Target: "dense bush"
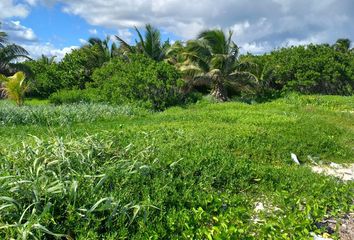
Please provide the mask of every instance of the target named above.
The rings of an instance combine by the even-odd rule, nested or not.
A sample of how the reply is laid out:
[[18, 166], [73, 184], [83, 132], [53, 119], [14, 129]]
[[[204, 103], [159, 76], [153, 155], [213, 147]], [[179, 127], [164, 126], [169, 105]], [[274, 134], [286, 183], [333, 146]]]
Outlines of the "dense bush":
[[129, 59], [115, 58], [102, 67], [96, 70], [93, 75], [93, 83], [91, 86], [99, 89], [106, 101], [119, 104], [126, 103], [137, 103], [145, 107], [151, 108], [156, 110], [160, 110], [170, 106], [179, 104], [185, 101], [185, 97], [180, 90], [182, 83], [180, 73], [172, 66], [163, 62], [156, 62], [153, 60], [142, 55], [130, 55]]
[[81, 90], [79, 89], [67, 90], [61, 90], [50, 95], [49, 100], [52, 104], [53, 103], [57, 105], [62, 104], [67, 104], [84, 102], [88, 103], [95, 102], [102, 102], [103, 100], [100, 94], [99, 93], [98, 89], [90, 88], [89, 88]]
[[94, 70], [102, 66], [104, 61], [100, 56], [99, 46], [93, 45], [95, 46], [85, 46], [79, 49], [75, 49], [69, 54], [67, 54], [59, 64], [61, 70], [62, 76], [61, 74], [60, 80], [64, 85], [66, 89], [78, 88], [83, 89], [87, 83], [92, 81], [91, 77]]
[[54, 61], [54, 58], [48, 58], [44, 56], [38, 60], [25, 62], [26, 69], [28, 69], [27, 74], [31, 83], [31, 90], [27, 95], [32, 97], [47, 98], [53, 93], [63, 89], [84, 89], [87, 82], [92, 82], [91, 76], [94, 70], [102, 65], [107, 60], [102, 58], [100, 52], [99, 47], [95, 45], [91, 46], [87, 45], [79, 49], [74, 50], [68, 54], [58, 63]]
[[323, 45], [312, 45], [283, 48], [261, 56], [245, 56], [252, 59], [258, 66], [258, 70], [256, 73], [260, 79], [263, 86], [263, 90], [262, 94], [272, 95], [276, 95], [293, 91], [305, 94], [325, 94], [350, 95], [354, 93], [354, 55], [349, 52], [345, 52], [337, 51], [331, 46], [325, 44]]
[[39, 60], [37, 61], [28, 61], [24, 63], [31, 71], [27, 74], [28, 78], [31, 83], [31, 87], [28, 96], [35, 97], [43, 98], [47, 98], [51, 94], [63, 88], [65, 84], [61, 80], [62, 73], [60, 70], [59, 65], [55, 62], [50, 63]]

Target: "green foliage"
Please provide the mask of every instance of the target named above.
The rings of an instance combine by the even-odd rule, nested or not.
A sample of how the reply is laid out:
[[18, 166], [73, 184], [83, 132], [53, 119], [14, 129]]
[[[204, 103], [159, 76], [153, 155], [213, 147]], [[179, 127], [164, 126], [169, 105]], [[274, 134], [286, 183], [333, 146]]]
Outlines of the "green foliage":
[[91, 86], [99, 89], [100, 93], [105, 99], [107, 101], [118, 104], [127, 103], [137, 103], [140, 105], [157, 110], [161, 110], [171, 106], [179, 104], [184, 101], [184, 95], [181, 93], [180, 88], [182, 83], [179, 72], [172, 66], [163, 62], [156, 62], [145, 56], [135, 54], [137, 55], [130, 55], [129, 60], [118, 58], [113, 59], [101, 68], [96, 70], [93, 75], [94, 82]]
[[15, 108], [5, 102], [0, 104], [0, 125], [4, 126], [13, 125], [36, 125], [53, 126], [57, 125], [64, 126], [70, 124], [84, 122], [94, 122], [98, 120], [117, 118], [121, 116], [129, 116], [134, 115], [137, 111], [137, 109], [129, 106], [111, 106], [104, 104], [94, 104], [82, 103], [58, 106], [46, 105], [24, 106], [20, 108]]
[[[164, 112], [117, 119], [113, 116], [95, 123], [83, 122], [47, 127], [42, 125], [30, 126], [3, 126], [0, 132], [0, 186], [0, 239], [25, 238], [51, 239], [62, 235], [69, 239], [278, 239], [311, 239], [310, 232], [323, 233], [324, 229], [318, 229], [315, 224], [329, 216], [339, 216], [341, 212], [353, 211], [354, 186], [353, 182], [344, 183], [340, 180], [315, 174], [307, 166], [307, 154], [324, 161], [353, 162], [354, 156], [353, 145], [354, 134], [352, 125], [353, 97], [289, 95], [289, 97], [268, 103], [251, 105], [230, 102], [221, 104], [200, 103], [187, 108], [173, 107]], [[290, 152], [296, 153], [303, 165], [297, 167], [290, 159]], [[256, 202], [264, 203], [265, 211], [255, 211]], [[85, 111], [76, 110], [77, 116], [83, 116]], [[94, 117], [101, 114], [93, 111], [88, 117]], [[65, 109], [71, 105], [52, 108]]]
[[0, 84], [4, 86], [0, 88], [0, 92], [4, 91], [6, 97], [10, 99], [15, 101], [18, 106], [22, 106], [24, 102], [25, 97], [25, 93], [28, 91], [29, 87], [28, 83], [25, 81], [26, 77], [25, 73], [21, 72], [16, 72], [13, 76], [9, 77], [5, 77], [5, 76], [0, 74]]
[[308, 46], [303, 46], [283, 48], [261, 56], [246, 56], [259, 65], [258, 73], [261, 77], [261, 81], [263, 86], [263, 94], [276, 95], [293, 91], [306, 94], [326, 94], [349, 95], [353, 94], [354, 90], [354, 55], [347, 52], [344, 53], [335, 49], [328, 45], [310, 45]]
[[67, 54], [59, 64], [59, 67], [61, 72], [60, 81], [63, 86], [67, 89], [71, 89], [76, 88], [83, 89], [87, 83], [92, 82], [91, 76], [94, 70], [102, 66], [106, 62], [107, 58], [104, 56], [102, 56], [102, 46], [95, 44], [94, 45], [81, 47], [83, 48], [73, 50], [70, 54]]
[[87, 89], [80, 90], [76, 89], [72, 90], [61, 90], [50, 95], [49, 100], [52, 103], [57, 105], [62, 104], [67, 104], [84, 102], [88, 103], [97, 102], [102, 102], [103, 100], [98, 90], [98, 89], [91, 88], [87, 88]]
[[[9, 43], [7, 33], [0, 31], [0, 74], [6, 74], [4, 75], [14, 74], [14, 72], [22, 70], [22, 64], [16, 61], [20, 59], [27, 58], [28, 58], [29, 53], [22, 47], [18, 45]], [[0, 23], [0, 28], [1, 26], [1, 21]]]
[[57, 63], [48, 59], [48, 61], [44, 61], [44, 58], [34, 61], [27, 61], [24, 63], [30, 70], [29, 76], [28, 78], [31, 83], [31, 88], [28, 94], [29, 97], [45, 98], [49, 97], [49, 95], [65, 87], [64, 82], [61, 80], [62, 76], [62, 72], [59, 67]]
[[[198, 85], [202, 84], [211, 86], [212, 90], [211, 95], [220, 101], [226, 101], [229, 97], [227, 85], [239, 93], [248, 90], [257, 86], [257, 80], [256, 76], [248, 71], [252, 64], [248, 62], [240, 61], [239, 56], [239, 48], [232, 40], [232, 31], [227, 35], [221, 30], [208, 30], [200, 33], [197, 40], [188, 41], [183, 54], [185, 57], [185, 62], [178, 66], [183, 73], [188, 85]], [[179, 46], [174, 45], [173, 48], [178, 52]]]
[[120, 46], [123, 54], [143, 54], [148, 57], [156, 61], [160, 61], [165, 58], [165, 54], [167, 50], [170, 45], [168, 40], [162, 44], [161, 38], [161, 34], [159, 30], [148, 23], [145, 27], [145, 33], [144, 38], [139, 29], [135, 28], [137, 34], [139, 38], [139, 41], [136, 40], [136, 46], [131, 46], [120, 37], [116, 36], [117, 40], [120, 42]]

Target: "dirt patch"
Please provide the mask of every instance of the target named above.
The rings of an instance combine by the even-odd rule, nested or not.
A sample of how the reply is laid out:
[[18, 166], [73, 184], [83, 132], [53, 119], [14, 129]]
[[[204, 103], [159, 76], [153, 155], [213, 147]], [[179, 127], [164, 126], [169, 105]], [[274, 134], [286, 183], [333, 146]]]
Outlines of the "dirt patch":
[[[338, 232], [341, 240], [354, 240], [354, 213], [350, 213], [345, 215], [337, 221], [333, 219], [328, 219], [320, 223], [316, 224], [318, 228], [325, 228], [328, 235]], [[344, 181], [354, 181], [354, 164], [341, 164], [331, 163], [328, 165], [318, 165], [310, 166], [313, 172], [330, 176], [336, 177]], [[325, 238], [317, 237], [317, 239], [327, 239]]]
[[312, 171], [317, 173], [322, 174], [339, 178], [345, 181], [353, 181], [354, 179], [354, 164], [348, 164], [344, 165], [340, 164], [332, 163], [328, 165], [316, 165], [311, 167]]
[[340, 236], [341, 240], [354, 240], [354, 213], [352, 214], [348, 214], [346, 218], [342, 219], [342, 224], [340, 228]]
[[338, 229], [339, 236], [341, 240], [354, 240], [354, 213], [350, 213], [352, 214], [347, 214], [337, 221], [333, 219], [327, 219], [322, 222], [315, 224], [319, 228], [325, 228], [327, 232], [323, 235], [326, 235], [326, 238], [321, 236], [316, 236], [318, 237], [314, 239], [331, 239], [330, 236], [336, 232], [337, 232], [337, 227]]

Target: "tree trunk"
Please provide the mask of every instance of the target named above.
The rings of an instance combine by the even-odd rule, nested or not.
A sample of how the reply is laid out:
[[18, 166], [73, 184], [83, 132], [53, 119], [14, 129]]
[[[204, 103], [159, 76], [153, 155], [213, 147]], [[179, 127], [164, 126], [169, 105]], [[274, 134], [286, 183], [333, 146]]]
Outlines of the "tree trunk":
[[228, 100], [227, 93], [225, 86], [222, 83], [218, 82], [220, 83], [216, 83], [211, 93], [212, 97], [213, 96], [219, 101], [223, 102]]

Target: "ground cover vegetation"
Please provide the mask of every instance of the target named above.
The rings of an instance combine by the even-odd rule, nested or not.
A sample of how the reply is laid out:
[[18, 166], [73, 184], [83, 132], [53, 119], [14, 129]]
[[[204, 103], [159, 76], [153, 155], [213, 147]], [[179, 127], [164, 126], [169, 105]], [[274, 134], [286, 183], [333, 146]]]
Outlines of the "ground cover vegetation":
[[[95, 38], [89, 39], [87, 44], [66, 55], [62, 60], [44, 56], [36, 60], [14, 61], [29, 57], [24, 49], [8, 42], [6, 33], [0, 31], [0, 52], [1, 96], [8, 99], [0, 101], [0, 239], [311, 239], [313, 234], [321, 235], [329, 231], [321, 222], [328, 218], [340, 218], [342, 214], [354, 211], [354, 182], [311, 172], [312, 164], [354, 163], [354, 53], [349, 39], [339, 39], [334, 45], [324, 44], [282, 48], [263, 55], [239, 54], [239, 48], [232, 40], [232, 33], [219, 30], [202, 31], [193, 41], [171, 43], [161, 39], [159, 30], [148, 24], [144, 30], [136, 29], [138, 38], [133, 46], [116, 35], [117, 43]], [[295, 153], [302, 164], [297, 165], [291, 160], [290, 153]], [[332, 239], [339, 239], [339, 232], [330, 232]]]

